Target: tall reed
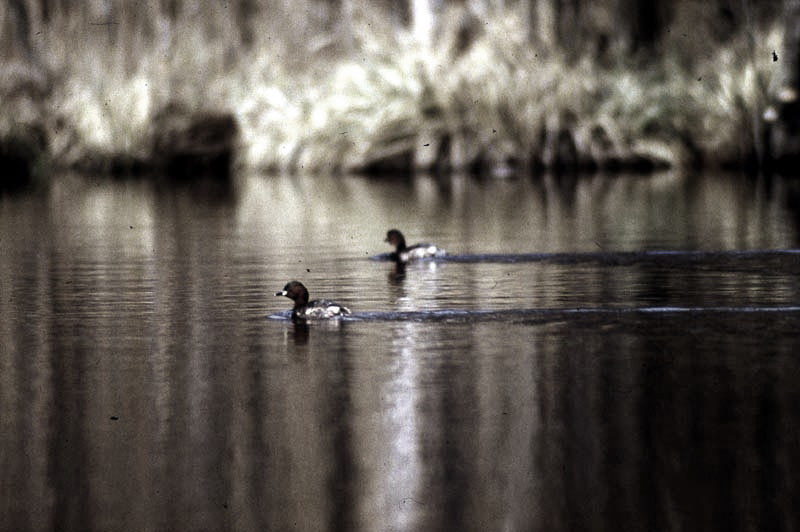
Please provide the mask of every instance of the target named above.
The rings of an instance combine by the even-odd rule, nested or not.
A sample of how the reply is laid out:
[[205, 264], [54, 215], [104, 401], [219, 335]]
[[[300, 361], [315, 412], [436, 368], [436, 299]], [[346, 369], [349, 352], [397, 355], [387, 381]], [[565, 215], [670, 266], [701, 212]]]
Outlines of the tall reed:
[[[355, 2], [347, 20], [335, 18], [334, 5], [307, 0], [295, 2], [174, 3], [170, 12], [162, 1], [150, 0], [134, 3], [86, 2], [54, 10], [47, 19], [32, 7], [35, 53], [52, 86], [25, 119], [43, 122], [55, 159], [67, 164], [95, 152], [145, 154], [152, 134], [151, 117], [171, 101], [190, 109], [227, 109], [235, 114], [242, 128], [242, 164], [279, 171], [348, 171], [392, 154], [420, 153], [448, 140], [450, 165], [467, 166], [479, 160], [494, 167], [525, 164], [547, 155], [559, 133], [568, 132], [579, 159], [642, 157], [679, 164], [702, 160], [735, 161], [752, 155], [769, 82], [776, 70], [766, 53], [780, 48], [781, 32], [776, 29], [750, 31], [709, 49], [704, 59], [689, 64], [668, 50], [645, 69], [620, 53], [609, 64], [599, 65], [588, 55], [575, 62], [555, 46], [532, 44], [520, 12], [510, 8], [482, 21], [464, 8], [451, 7], [442, 17], [440, 30], [432, 41], [420, 40], [393, 21], [381, 7]], [[20, 103], [3, 98], [1, 128], [9, 131]], [[472, 30], [465, 44], [464, 28]]]

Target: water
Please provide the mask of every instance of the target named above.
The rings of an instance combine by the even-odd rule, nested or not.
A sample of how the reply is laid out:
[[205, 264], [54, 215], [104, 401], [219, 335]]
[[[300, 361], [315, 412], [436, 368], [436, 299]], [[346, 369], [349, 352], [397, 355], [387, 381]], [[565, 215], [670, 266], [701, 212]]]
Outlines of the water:
[[[560, 186], [550, 179], [472, 180], [244, 177], [231, 190], [190, 189], [62, 176], [45, 194], [0, 198], [0, 422], [0, 530], [401, 530], [796, 529], [800, 432], [799, 390], [800, 258], [792, 181], [758, 182], [730, 176], [669, 176], [595, 177]], [[333, 298], [353, 309], [353, 317], [332, 323], [294, 324], [288, 319], [290, 300], [272, 295], [291, 279], [303, 280], [313, 297]], [[379, 258], [388, 250], [382, 240], [389, 227], [401, 228], [409, 241], [430, 240], [448, 249], [454, 257], [410, 265], [403, 273]]]

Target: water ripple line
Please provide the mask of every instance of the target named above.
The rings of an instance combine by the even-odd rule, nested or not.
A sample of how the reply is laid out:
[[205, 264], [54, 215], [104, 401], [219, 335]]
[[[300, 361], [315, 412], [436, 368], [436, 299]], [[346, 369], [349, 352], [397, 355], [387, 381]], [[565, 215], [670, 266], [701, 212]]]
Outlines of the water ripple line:
[[[652, 315], [708, 315], [765, 314], [769, 313], [800, 316], [800, 306], [746, 306], [742, 307], [726, 306], [700, 307], [684, 306], [656, 306], [652, 307], [624, 307], [620, 308], [600, 307], [499, 309], [439, 309], [408, 311], [371, 311], [357, 312], [338, 319], [344, 322], [379, 321], [414, 321], [418, 322], [495, 320], [513, 318], [528, 318], [559, 319], [574, 316], [620, 316], [641, 314]], [[290, 312], [269, 315], [268, 319], [288, 321], [291, 319]]]
[[[674, 261], [705, 262], [736, 259], [747, 259], [751, 260], [800, 257], [800, 249], [756, 249], [754, 250], [720, 250], [714, 251], [692, 250], [669, 250], [566, 252], [501, 253], [451, 254], [442, 257], [421, 259], [425, 262], [482, 263], [506, 263], [547, 262], [565, 264], [599, 263], [610, 265], [626, 265], [651, 261]], [[375, 261], [392, 261], [390, 252], [368, 257]]]

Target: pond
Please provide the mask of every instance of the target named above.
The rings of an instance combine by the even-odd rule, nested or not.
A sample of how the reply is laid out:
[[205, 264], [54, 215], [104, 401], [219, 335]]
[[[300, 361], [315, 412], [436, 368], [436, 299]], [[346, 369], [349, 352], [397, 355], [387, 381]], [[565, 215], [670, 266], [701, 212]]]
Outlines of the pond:
[[[560, 182], [552, 178], [480, 179], [465, 176], [397, 178], [240, 176], [230, 187], [185, 187], [139, 181], [105, 181], [77, 175], [58, 176], [45, 193], [0, 197], [0, 421], [0, 530], [397, 530], [796, 529], [800, 438], [800, 251], [796, 185], [792, 180], [666, 173], [652, 176], [591, 176]], [[354, 312], [343, 320], [303, 324], [288, 319], [292, 301], [274, 294], [293, 278], [304, 282], [314, 298], [336, 299]], [[385, 232], [396, 226], [410, 242], [434, 241], [451, 255], [398, 268], [386, 259]]]

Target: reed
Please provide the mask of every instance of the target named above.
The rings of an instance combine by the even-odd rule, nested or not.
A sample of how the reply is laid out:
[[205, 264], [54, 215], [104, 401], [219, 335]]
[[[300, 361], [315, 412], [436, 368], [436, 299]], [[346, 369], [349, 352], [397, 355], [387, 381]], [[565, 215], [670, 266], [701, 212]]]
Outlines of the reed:
[[[242, 165], [280, 171], [351, 171], [375, 160], [407, 153], [418, 154], [449, 141], [449, 167], [465, 168], [478, 161], [493, 168], [522, 167], [553, 157], [561, 134], [567, 131], [580, 161], [640, 157], [676, 164], [740, 160], [751, 156], [757, 143], [767, 88], [777, 68], [765, 57], [753, 55], [754, 41], [760, 50], [780, 49], [780, 30], [750, 33], [710, 50], [706, 59], [691, 66], [667, 53], [644, 69], [620, 56], [606, 66], [597, 66], [589, 56], [574, 62], [559, 50], [530, 44], [522, 19], [510, 10], [479, 26], [468, 45], [461, 43], [464, 13], [450, 13], [435, 42], [418, 42], [407, 30], [398, 29], [380, 10], [360, 2], [349, 19], [332, 28], [328, 22], [331, 14], [314, 2], [280, 3], [246, 13], [214, 5], [178, 2], [174, 13], [162, 13], [161, 2], [120, 3], [114, 12], [102, 11], [103, 1], [55, 12], [46, 23], [38, 12], [32, 25], [42, 30], [35, 43], [39, 64], [29, 70], [46, 72], [51, 86], [46, 95], [2, 100], [1, 134], [12, 130], [11, 115], [44, 126], [54, 159], [68, 165], [95, 153], [146, 154], [152, 134], [152, 115], [172, 101], [191, 109], [225, 109], [234, 112], [241, 127]], [[13, 46], [4, 43], [6, 55], [14, 55]], [[242, 32], [243, 19], [254, 32]]]

